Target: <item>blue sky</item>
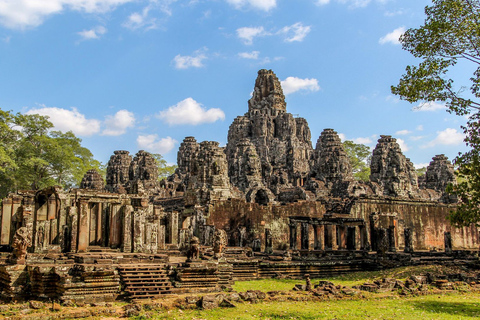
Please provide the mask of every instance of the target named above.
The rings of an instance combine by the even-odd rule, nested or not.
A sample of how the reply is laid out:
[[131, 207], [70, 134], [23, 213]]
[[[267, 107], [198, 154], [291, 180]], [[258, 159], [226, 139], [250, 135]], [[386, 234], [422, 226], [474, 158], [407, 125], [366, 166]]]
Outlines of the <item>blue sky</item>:
[[[323, 128], [333, 128], [344, 138], [374, 147], [381, 134], [392, 135], [398, 139], [405, 154], [418, 166], [427, 165], [435, 154], [445, 153], [451, 160], [460, 151], [465, 151], [461, 128], [466, 119], [447, 113], [441, 104], [431, 104], [415, 112], [415, 106], [399, 100], [390, 93], [390, 86], [396, 84], [408, 64], [415, 64], [416, 60], [398, 44], [398, 38], [406, 29], [421, 25], [424, 20], [424, 7], [432, 2], [420, 0], [85, 0], [0, 0], [0, 109], [49, 115], [56, 128], [63, 131], [72, 130], [94, 154], [97, 159], [105, 163], [115, 150], [127, 150], [134, 154], [140, 149], [163, 154], [167, 162], [174, 163], [179, 145], [185, 136], [195, 136], [198, 141], [213, 140], [225, 145], [229, 125], [236, 116], [245, 114], [258, 69], [272, 69], [282, 82], [289, 112], [306, 118], [310, 126], [314, 146]], [[456, 75], [462, 77], [465, 70], [461, 69]]]

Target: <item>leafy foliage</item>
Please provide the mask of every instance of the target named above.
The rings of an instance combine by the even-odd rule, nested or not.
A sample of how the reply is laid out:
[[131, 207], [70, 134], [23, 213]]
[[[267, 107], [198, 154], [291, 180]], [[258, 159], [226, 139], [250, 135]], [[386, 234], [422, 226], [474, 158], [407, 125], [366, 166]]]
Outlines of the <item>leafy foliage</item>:
[[349, 140], [343, 141], [343, 146], [349, 158], [350, 165], [351, 165], [354, 177], [358, 180], [365, 181], [369, 181], [370, 173], [370, 165], [372, 153], [369, 147], [363, 144], [357, 144]]
[[30, 115], [18, 113], [14, 115], [8, 111], [0, 110], [0, 117], [1, 121], [0, 128], [0, 197], [4, 197], [10, 192], [21, 189], [37, 190], [54, 185], [60, 185], [66, 189], [79, 184], [85, 172], [89, 169], [94, 168], [101, 171], [101, 163], [93, 159], [93, 155], [88, 149], [81, 146], [81, 139], [77, 138], [71, 131], [65, 133], [49, 130], [54, 127], [47, 117], [34, 114]]
[[[444, 103], [448, 111], [468, 118], [466, 126], [462, 127], [466, 136], [465, 143], [472, 149], [458, 156], [455, 160], [460, 180], [457, 186], [449, 186], [448, 191], [457, 195], [461, 202], [457, 210], [450, 215], [451, 222], [459, 226], [480, 223], [480, 137], [479, 133], [480, 107], [479, 99], [480, 95], [480, 4], [478, 0], [433, 0], [431, 6], [425, 8], [426, 19], [424, 25], [415, 29], [410, 29], [400, 38], [403, 48], [422, 61], [416, 66], [407, 66], [406, 73], [402, 76], [398, 85], [392, 87], [392, 92], [402, 99], [412, 103], [417, 102], [425, 103], [439, 101]], [[469, 79], [459, 79], [456, 84], [452, 77], [454, 68], [459, 66], [466, 67], [471, 67], [471, 75]], [[463, 85], [470, 80], [469, 90]]]
[[166, 178], [174, 173], [176, 168], [177, 168], [177, 165], [173, 165], [169, 166], [167, 162], [163, 157], [161, 154], [152, 154], [152, 155], [156, 161], [158, 166], [158, 173], [159, 175], [158, 180], [161, 180]]

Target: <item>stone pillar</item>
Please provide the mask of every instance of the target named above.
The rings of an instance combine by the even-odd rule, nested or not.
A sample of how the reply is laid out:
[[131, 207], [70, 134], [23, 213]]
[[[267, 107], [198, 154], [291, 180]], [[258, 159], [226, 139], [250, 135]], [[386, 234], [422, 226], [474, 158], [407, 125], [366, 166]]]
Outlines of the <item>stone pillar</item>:
[[290, 249], [295, 250], [297, 250], [297, 223], [293, 222], [292, 221], [289, 225], [290, 235]]
[[89, 206], [88, 202], [80, 200], [80, 209], [78, 223], [78, 235], [77, 252], [86, 252], [89, 244], [90, 225], [89, 224]]
[[112, 248], [119, 248], [121, 244], [121, 238], [120, 240], [122, 230], [122, 226], [121, 207], [119, 204], [112, 204], [110, 207], [110, 215], [109, 242], [109, 246]]
[[11, 224], [12, 208], [12, 199], [10, 198], [4, 198], [2, 204], [2, 216], [0, 234], [0, 244], [3, 245], [9, 245], [10, 243]]
[[48, 198], [47, 213], [47, 218], [48, 220], [52, 220], [56, 218], [57, 204], [55, 194], [51, 194]]
[[131, 230], [132, 234], [133, 241], [132, 246], [132, 252], [143, 252], [146, 227], [144, 210], [143, 212], [142, 208], [137, 210], [132, 213], [133, 221], [133, 230]]
[[302, 222], [301, 225], [301, 249], [304, 250], [309, 250], [309, 223], [305, 222]]
[[452, 240], [451, 233], [449, 232], [444, 232], [444, 239], [445, 249], [445, 253], [450, 254], [452, 253]]
[[331, 237], [331, 250], [338, 250], [337, 235], [337, 226], [335, 225], [330, 225], [331, 230], [329, 233]]
[[392, 252], [396, 252], [396, 248], [395, 233], [395, 226], [390, 226], [387, 231], [388, 235], [389, 247], [389, 251]]
[[413, 253], [413, 240], [412, 233], [410, 228], [405, 228], [404, 231], [404, 239], [405, 243], [404, 252], [407, 253]]
[[313, 225], [314, 231], [314, 250], [323, 250], [324, 248], [324, 241], [322, 240], [323, 232], [322, 233], [323, 226], [319, 225]]
[[378, 228], [374, 231], [377, 236], [377, 244], [376, 242], [377, 249], [377, 253], [384, 255], [388, 250], [390, 245], [389, 240], [387, 229], [383, 228]]
[[71, 252], [76, 252], [77, 250], [78, 230], [78, 215], [77, 208], [76, 206], [74, 207], [70, 207], [68, 210], [68, 219], [70, 219], [71, 223], [71, 231], [70, 248]]
[[273, 237], [270, 229], [266, 228], [265, 229], [265, 253], [270, 254], [274, 253], [273, 252]]
[[165, 225], [159, 224], [158, 235], [157, 240], [158, 238], [158, 251], [166, 249], [165, 248]]
[[338, 238], [338, 249], [342, 250], [346, 249], [346, 227], [344, 226], [337, 226], [339, 240]]
[[132, 252], [132, 231], [133, 233], [132, 227], [133, 211], [133, 207], [130, 205], [125, 205], [123, 208], [123, 219], [124, 223], [123, 228], [122, 249], [123, 252]]
[[171, 234], [171, 243], [177, 245], [178, 245], [178, 230], [179, 232], [178, 225], [178, 212], [172, 212], [170, 215], [170, 221], [169, 225]]
[[104, 244], [105, 225], [105, 221], [104, 219], [105, 215], [104, 208], [104, 203], [98, 203], [97, 207], [97, 211], [96, 238], [96, 245], [101, 246]]

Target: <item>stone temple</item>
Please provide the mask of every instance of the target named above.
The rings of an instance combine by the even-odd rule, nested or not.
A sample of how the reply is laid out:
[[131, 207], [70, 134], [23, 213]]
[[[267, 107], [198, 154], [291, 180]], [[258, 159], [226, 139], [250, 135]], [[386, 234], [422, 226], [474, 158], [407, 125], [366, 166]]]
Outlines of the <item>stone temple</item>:
[[87, 171], [78, 189], [65, 190], [53, 187], [38, 191], [19, 191], [3, 199], [0, 214], [0, 245], [4, 252], [0, 257], [0, 291], [3, 298], [27, 298], [84, 301], [106, 301], [122, 298], [149, 298], [164, 294], [223, 290], [236, 280], [264, 278], [280, 275], [299, 279], [306, 273], [315, 276], [366, 269], [378, 269], [386, 265], [419, 264], [423, 261], [464, 261], [480, 246], [479, 231], [476, 227], [453, 228], [445, 217], [456, 208], [456, 199], [445, 193], [446, 185], [455, 182], [453, 166], [444, 155], [435, 155], [424, 176], [418, 178], [411, 161], [403, 155], [396, 138], [382, 135], [372, 154], [370, 182], [362, 182], [354, 179], [349, 161], [338, 134], [332, 129], [323, 129], [313, 149], [311, 133], [306, 119], [288, 113], [280, 82], [272, 70], [260, 70], [245, 114], [234, 119], [228, 131], [228, 144], [224, 147], [213, 141], [198, 142], [194, 137], [186, 137], [179, 147], [176, 172], [165, 180], [157, 181], [158, 171], [153, 158], [148, 152], [140, 151], [133, 157], [128, 151], [115, 151], [108, 163], [106, 181], [94, 170]]

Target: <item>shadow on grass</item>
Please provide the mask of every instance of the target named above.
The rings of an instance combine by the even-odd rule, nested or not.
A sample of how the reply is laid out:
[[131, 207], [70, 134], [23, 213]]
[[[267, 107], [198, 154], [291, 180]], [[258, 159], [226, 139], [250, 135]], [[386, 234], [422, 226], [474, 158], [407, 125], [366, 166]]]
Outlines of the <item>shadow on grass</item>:
[[447, 314], [456, 316], [475, 317], [480, 317], [480, 308], [479, 303], [455, 302], [426, 301], [419, 301], [411, 303], [418, 309], [421, 309], [432, 313]]

